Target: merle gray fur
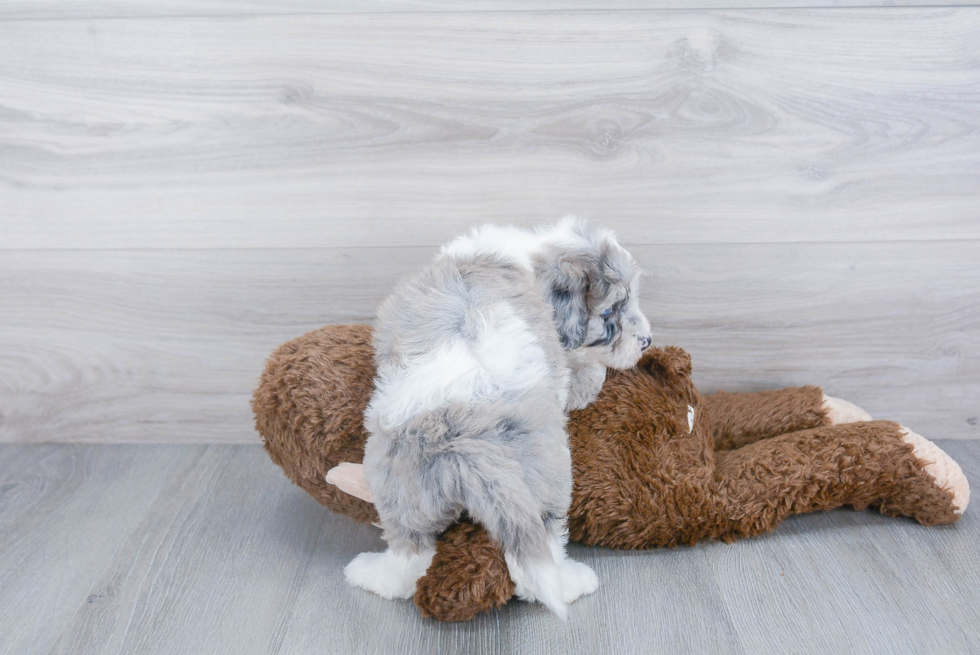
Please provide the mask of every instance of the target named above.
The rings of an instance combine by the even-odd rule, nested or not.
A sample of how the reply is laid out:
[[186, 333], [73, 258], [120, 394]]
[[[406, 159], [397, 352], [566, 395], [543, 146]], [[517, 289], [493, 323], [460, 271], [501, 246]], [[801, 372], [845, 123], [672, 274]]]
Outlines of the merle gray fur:
[[[552, 228], [555, 238], [536, 245], [524, 260], [505, 251], [481, 250], [461, 255], [446, 249], [429, 267], [400, 285], [378, 310], [375, 334], [377, 387], [366, 415], [367, 441], [363, 468], [390, 547], [397, 554], [430, 550], [441, 531], [465, 513], [481, 524], [518, 562], [550, 561], [549, 538], [561, 535], [571, 495], [571, 463], [566, 430], [566, 409], [587, 404], [598, 391], [605, 374], [604, 363], [632, 365], [648, 342], [649, 325], [636, 304], [639, 269], [610, 233], [577, 221], [566, 221]], [[485, 381], [467, 367], [472, 352], [490, 367], [505, 361]], [[501, 347], [499, 330], [518, 329], [527, 335]], [[449, 383], [430, 381], [444, 371]], [[454, 357], [465, 363], [455, 373]], [[427, 383], [436, 390], [426, 396]], [[517, 369], [505, 368], [511, 359]]]

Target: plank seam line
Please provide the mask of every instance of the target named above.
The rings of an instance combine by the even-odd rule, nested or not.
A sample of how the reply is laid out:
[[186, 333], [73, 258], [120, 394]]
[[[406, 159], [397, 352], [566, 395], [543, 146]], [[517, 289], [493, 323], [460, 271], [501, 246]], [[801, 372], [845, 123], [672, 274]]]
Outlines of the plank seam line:
[[[173, 247], [157, 248], [135, 247], [86, 248], [0, 248], [0, 253], [53, 253], [86, 252], [96, 253], [111, 252], [197, 252], [270, 251], [328, 251], [397, 249], [401, 250], [420, 249], [438, 250], [444, 243], [437, 244], [395, 245], [372, 244], [368, 245], [324, 246], [254, 246], [232, 247]], [[961, 244], [971, 244], [980, 243], [980, 237], [974, 238], [855, 240], [747, 241], [695, 241], [621, 242], [624, 248], [647, 247], [708, 246], [747, 246], [828, 245], [868, 245], [877, 246], [889, 244], [934, 244], [938, 243]]]
[[308, 12], [186, 14], [146, 15], [112, 15], [45, 17], [0, 16], [0, 23], [25, 22], [60, 22], [93, 21], [219, 19], [258, 19], [292, 17], [329, 16], [355, 16], [366, 17], [420, 15], [432, 15], [457, 16], [498, 14], [568, 14], [587, 13], [600, 14], [623, 13], [661, 13], [668, 12], [683, 13], [762, 11], [788, 12], [792, 11], [831, 10], [841, 11], [856, 10], [908, 10], [973, 9], [980, 8], [980, 3], [965, 4], [856, 5], [852, 6], [840, 6], [822, 4], [810, 6], [689, 7], [626, 7], [615, 9], [584, 8], [580, 9], [493, 9], [464, 11], [452, 10], [355, 12], [334, 11]]

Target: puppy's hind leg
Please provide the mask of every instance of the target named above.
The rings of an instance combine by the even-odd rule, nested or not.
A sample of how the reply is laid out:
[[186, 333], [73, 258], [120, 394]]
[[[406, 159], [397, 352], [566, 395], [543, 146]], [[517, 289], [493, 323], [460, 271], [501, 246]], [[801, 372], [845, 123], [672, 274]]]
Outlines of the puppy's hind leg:
[[[549, 539], [549, 547], [561, 586], [562, 599], [564, 603], [569, 604], [581, 597], [592, 593], [598, 589], [598, 579], [594, 571], [587, 565], [567, 558], [565, 548], [567, 538], [563, 532], [552, 533]], [[530, 578], [538, 576], [535, 571], [528, 572], [525, 567], [521, 566], [514, 555], [507, 553], [505, 557], [512, 580], [515, 584], [515, 594], [524, 600], [539, 600], [545, 602], [529, 584]], [[550, 570], [543, 575], [550, 576]], [[552, 608], [551, 603], [544, 603]]]
[[559, 563], [551, 552], [546, 555], [530, 554], [522, 550], [505, 550], [505, 559], [510, 576], [515, 586], [515, 595], [526, 601], [540, 601], [563, 621], [567, 616], [564, 581]]
[[384, 532], [384, 538], [388, 543], [388, 549], [381, 553], [361, 553], [345, 567], [345, 578], [350, 584], [373, 592], [390, 599], [407, 599], [414, 595], [417, 581], [425, 574], [435, 553], [435, 542], [437, 537], [451, 522], [453, 515], [447, 508], [429, 513], [421, 512], [416, 501], [417, 494], [407, 493], [396, 477], [388, 477], [389, 484], [372, 484], [376, 505]]
[[[518, 478], [509, 476], [509, 484], [497, 486], [495, 493], [487, 493], [494, 485], [474, 475], [469, 478], [473, 483], [467, 493], [467, 509], [473, 519], [484, 526], [490, 534], [503, 548], [510, 576], [515, 585], [515, 595], [524, 600], [541, 602], [564, 621], [567, 611], [561, 570], [555, 554], [565, 555], [561, 546], [556, 552], [551, 548], [559, 535], [550, 534], [529, 489]], [[506, 485], [506, 494], [500, 491]]]
[[430, 564], [435, 553], [434, 543], [431, 538], [421, 537], [416, 541], [423, 542], [414, 548], [411, 541], [391, 539], [387, 550], [380, 553], [365, 552], [357, 556], [344, 569], [345, 577], [349, 584], [368, 590], [388, 599], [406, 599], [414, 596], [417, 581], [424, 575]]
[[559, 569], [563, 590], [563, 597], [566, 603], [571, 603], [583, 596], [593, 593], [598, 587], [598, 579], [594, 571], [587, 564], [566, 558], [565, 547], [567, 540], [567, 535], [563, 534], [552, 538], [550, 544], [553, 557]]

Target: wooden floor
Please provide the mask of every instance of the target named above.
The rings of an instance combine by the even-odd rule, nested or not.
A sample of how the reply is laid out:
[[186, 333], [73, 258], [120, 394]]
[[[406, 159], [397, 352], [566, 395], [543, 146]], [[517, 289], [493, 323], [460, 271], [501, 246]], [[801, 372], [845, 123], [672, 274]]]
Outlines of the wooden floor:
[[[420, 618], [411, 602], [388, 601], [345, 584], [341, 568], [360, 551], [382, 549], [379, 530], [331, 514], [285, 478], [259, 447], [246, 445], [18, 445], [0, 445], [0, 653], [12, 655], [59, 653], [249, 654], [572, 653], [845, 653], [904, 654], [980, 652], [980, 522], [974, 509], [954, 526], [925, 528], [911, 521], [846, 510], [794, 517], [769, 536], [730, 545], [712, 543], [669, 550], [626, 552], [571, 546], [572, 555], [594, 567], [600, 578], [599, 592], [574, 604], [564, 625], [540, 606], [516, 602], [467, 624], [441, 624]], [[980, 479], [980, 441], [941, 442], [972, 480]]]

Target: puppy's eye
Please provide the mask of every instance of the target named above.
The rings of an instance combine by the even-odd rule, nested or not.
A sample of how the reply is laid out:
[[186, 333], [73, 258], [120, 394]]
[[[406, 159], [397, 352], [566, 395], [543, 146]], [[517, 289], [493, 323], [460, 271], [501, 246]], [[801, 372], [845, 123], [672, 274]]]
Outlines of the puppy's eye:
[[611, 316], [614, 312], [614, 307], [609, 307], [600, 314], [601, 317], [607, 317]]

